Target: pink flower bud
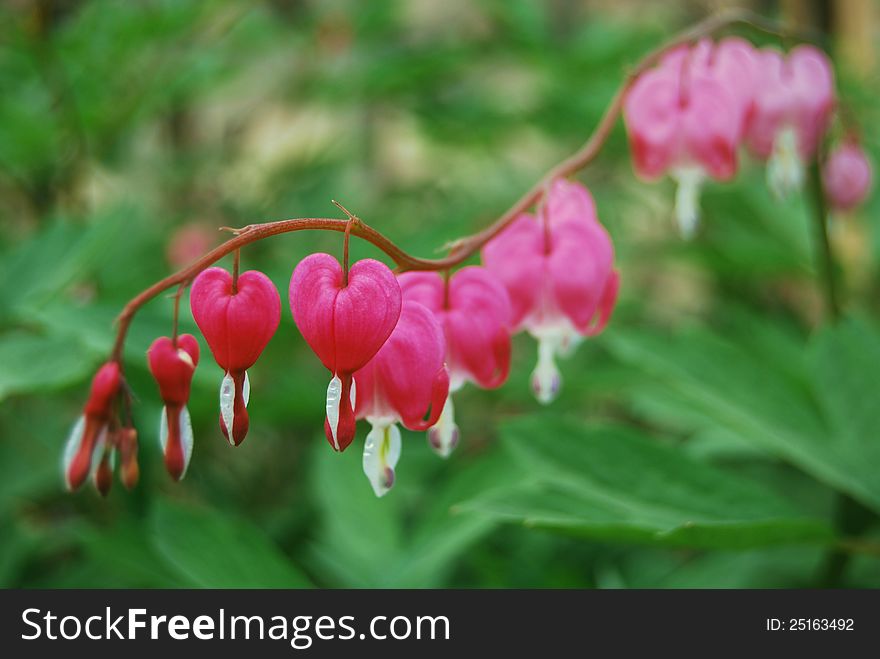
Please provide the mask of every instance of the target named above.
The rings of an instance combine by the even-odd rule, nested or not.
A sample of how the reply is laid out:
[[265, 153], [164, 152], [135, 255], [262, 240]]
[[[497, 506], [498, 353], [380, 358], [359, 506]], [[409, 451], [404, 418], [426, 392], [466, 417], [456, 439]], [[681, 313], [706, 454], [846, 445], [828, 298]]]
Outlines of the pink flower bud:
[[160, 427], [160, 443], [163, 450], [165, 465], [172, 478], [179, 481], [184, 475], [188, 466], [193, 446], [193, 436], [190, 418], [186, 405], [189, 399], [191, 382], [199, 357], [199, 344], [193, 335], [185, 334], [178, 337], [176, 346], [169, 337], [160, 337], [154, 341], [147, 353], [149, 368], [159, 387], [160, 394], [165, 404], [161, 414]]
[[375, 260], [367, 259], [356, 262], [350, 268], [346, 282], [342, 266], [330, 254], [316, 253], [304, 258], [293, 271], [289, 289], [289, 302], [294, 321], [308, 344], [333, 376], [327, 390], [325, 432], [328, 441], [335, 450], [342, 451], [352, 442], [355, 434], [354, 410], [357, 394], [352, 375], [374, 356], [392, 333], [400, 315], [401, 303], [400, 288], [396, 279], [387, 266]]
[[411, 272], [402, 274], [398, 278], [404, 300], [418, 302], [431, 310], [441, 326], [446, 339], [446, 361], [450, 379], [450, 392], [437, 424], [428, 430], [429, 443], [441, 456], [447, 457], [458, 442], [460, 435], [454, 420], [452, 393], [469, 381], [485, 388], [498, 388], [506, 379], [509, 371], [511, 347], [509, 325], [511, 310], [507, 291], [485, 268], [470, 266], [457, 271], [446, 285], [442, 276], [435, 272]]
[[364, 470], [377, 496], [383, 496], [393, 484], [395, 466], [400, 454], [400, 433], [396, 426], [398, 421], [411, 430], [425, 430], [436, 424], [440, 416], [449, 391], [449, 375], [444, 364], [446, 346], [442, 328], [430, 310], [417, 302], [404, 300], [396, 327], [376, 355], [354, 375], [358, 392], [356, 408], [357, 418], [365, 418], [373, 426], [365, 442], [363, 462]]
[[250, 391], [247, 371], [257, 360], [276, 330], [280, 321], [280, 297], [270, 279], [260, 271], [246, 271], [239, 276], [236, 291], [232, 289], [233, 282], [230, 274], [222, 268], [214, 267], [201, 272], [193, 283], [190, 295], [191, 309], [195, 320], [206, 340], [218, 365], [225, 371], [220, 390], [220, 428], [230, 444], [239, 445], [248, 432], [249, 420], [246, 408]]
[[872, 180], [872, 171], [871, 166], [864, 152], [856, 141], [848, 141], [833, 150], [829, 155], [823, 169], [823, 178], [824, 188], [831, 208], [841, 211], [852, 210], [861, 204], [869, 194]]
[[139, 468], [137, 458], [138, 443], [136, 429], [129, 427], [125, 427], [118, 430], [116, 434], [116, 444], [120, 455], [121, 467], [121, 479], [125, 488], [130, 490], [135, 487], [139, 479]]
[[804, 163], [813, 157], [826, 130], [835, 99], [833, 70], [829, 58], [814, 46], [803, 45], [795, 48], [786, 57], [776, 49], [766, 48], [759, 51], [759, 62], [754, 81], [754, 108], [747, 127], [746, 140], [749, 148], [755, 157], [767, 161], [768, 185], [777, 196], [784, 196], [802, 186], [804, 177]]
[[699, 188], [706, 177], [725, 182], [737, 172], [737, 149], [752, 101], [747, 82], [752, 72], [754, 56], [745, 41], [730, 39], [716, 46], [706, 39], [693, 48], [679, 48], [666, 55], [659, 66], [640, 75], [627, 94], [624, 105], [624, 114], [637, 174], [648, 180], [654, 180], [667, 173], [677, 181], [676, 216], [683, 235], [689, 238], [697, 228]]
[[613, 268], [613, 247], [609, 236], [596, 217], [594, 203], [588, 189], [577, 183], [559, 180], [554, 182], [546, 198], [541, 219], [529, 214], [523, 214], [482, 250], [484, 267], [507, 288], [511, 303], [511, 325], [514, 330], [525, 329], [539, 341], [538, 364], [532, 376], [532, 384], [539, 402], [547, 403], [555, 399], [562, 381], [555, 363], [555, 356], [569, 354], [581, 337], [595, 335], [604, 330], [617, 298], [619, 279]]
[[84, 407], [83, 414], [74, 426], [67, 439], [63, 460], [65, 480], [69, 490], [76, 490], [99, 465], [98, 461], [102, 460], [107, 437], [108, 426], [113, 416], [113, 410], [122, 382], [121, 371], [117, 362], [113, 361], [104, 364], [97, 372], [92, 381], [90, 395]]

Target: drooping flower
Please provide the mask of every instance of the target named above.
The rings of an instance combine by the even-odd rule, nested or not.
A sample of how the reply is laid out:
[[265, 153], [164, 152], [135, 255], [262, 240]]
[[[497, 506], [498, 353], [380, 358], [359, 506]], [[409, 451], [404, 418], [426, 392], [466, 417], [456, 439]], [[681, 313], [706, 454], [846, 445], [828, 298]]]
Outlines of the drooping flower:
[[159, 436], [166, 467], [172, 478], [179, 481], [185, 475], [193, 449], [193, 435], [190, 417], [187, 406], [192, 378], [199, 359], [199, 346], [197, 340], [191, 334], [184, 334], [177, 337], [176, 344], [170, 337], [161, 337], [156, 339], [148, 350], [148, 362], [150, 370], [159, 387], [160, 394], [165, 404], [161, 414]]
[[233, 277], [223, 268], [212, 267], [199, 274], [192, 285], [190, 296], [192, 314], [207, 342], [217, 363], [225, 372], [220, 389], [220, 428], [230, 444], [239, 445], [245, 438], [250, 423], [246, 407], [249, 401], [250, 389], [247, 371], [257, 360], [276, 330], [280, 321], [280, 297], [270, 279], [258, 270], [241, 273], [233, 290]]
[[524, 213], [502, 233], [484, 247], [482, 257], [486, 269], [506, 287], [511, 301], [511, 325], [514, 330], [525, 329], [538, 340], [538, 363], [532, 374], [532, 387], [540, 403], [550, 403], [556, 396], [562, 384], [554, 357], [569, 355], [580, 338], [599, 334], [608, 322], [617, 298], [619, 278], [613, 267], [613, 247], [610, 237], [597, 218], [593, 200], [588, 190], [578, 183], [558, 180], [551, 185], [539, 217]]
[[355, 433], [354, 408], [358, 397], [352, 375], [373, 357], [392, 333], [400, 315], [401, 303], [400, 288], [396, 279], [387, 266], [373, 259], [364, 259], [353, 264], [346, 275], [338, 261], [330, 254], [316, 253], [305, 258], [295, 268], [290, 281], [289, 300], [294, 321], [308, 344], [332, 375], [326, 397], [325, 436], [335, 450], [342, 451], [353, 441]]
[[802, 45], [793, 49], [787, 57], [775, 49], [768, 48], [759, 50], [754, 87], [754, 109], [747, 126], [746, 141], [754, 156], [767, 162], [767, 179], [770, 189], [780, 198], [803, 186], [805, 163], [813, 157], [824, 134], [835, 103], [834, 80], [831, 63], [824, 53], [813, 46]]
[[120, 466], [122, 484], [129, 490], [134, 488], [139, 479], [139, 468], [137, 460], [137, 452], [138, 448], [137, 433], [135, 429], [131, 427], [124, 427], [117, 430], [114, 443], [119, 452], [121, 465]]
[[446, 347], [442, 328], [428, 308], [414, 301], [404, 301], [395, 328], [382, 347], [368, 363], [354, 374], [358, 393], [356, 404], [356, 416], [367, 420], [372, 426], [365, 442], [363, 458], [363, 468], [377, 496], [382, 496], [393, 486], [395, 474], [394, 470], [401, 452], [401, 436], [397, 423], [401, 423], [410, 430], [423, 431], [437, 424], [449, 391], [449, 375], [444, 363]]
[[870, 190], [872, 179], [872, 171], [871, 166], [863, 150], [855, 139], [849, 139], [830, 152], [823, 168], [823, 183], [830, 207], [835, 210], [842, 211], [849, 211], [860, 205], [866, 198]]
[[695, 231], [699, 215], [699, 190], [706, 177], [722, 182], [731, 179], [737, 171], [737, 150], [752, 103], [748, 82], [752, 74], [754, 59], [751, 47], [741, 39], [725, 39], [717, 45], [705, 39], [692, 48], [684, 47], [669, 52], [658, 66], [640, 75], [627, 94], [624, 103], [624, 117], [630, 141], [636, 173], [650, 182], [668, 174], [677, 182], [675, 213], [682, 235], [689, 238]]
[[452, 394], [470, 381], [484, 388], [496, 388], [505, 382], [509, 371], [511, 346], [510, 339], [510, 301], [506, 290], [484, 267], [468, 266], [453, 274], [447, 283], [438, 272], [408, 272], [398, 276], [403, 299], [418, 302], [430, 309], [443, 329], [446, 345], [446, 362], [450, 379], [449, 393], [438, 422], [428, 430], [428, 442], [438, 454], [446, 458], [458, 443], [460, 435], [454, 417]]
[[[83, 409], [83, 413], [72, 429], [68, 437], [63, 458], [64, 475], [67, 487], [71, 491], [79, 488], [94, 470], [96, 478], [98, 468], [104, 460], [106, 453], [109, 427], [114, 417], [114, 409], [122, 384], [122, 377], [119, 365], [115, 360], [104, 364], [97, 372], [92, 381], [90, 395]], [[106, 474], [102, 473], [100, 476], [102, 488]], [[100, 483], [96, 479], [96, 486]]]

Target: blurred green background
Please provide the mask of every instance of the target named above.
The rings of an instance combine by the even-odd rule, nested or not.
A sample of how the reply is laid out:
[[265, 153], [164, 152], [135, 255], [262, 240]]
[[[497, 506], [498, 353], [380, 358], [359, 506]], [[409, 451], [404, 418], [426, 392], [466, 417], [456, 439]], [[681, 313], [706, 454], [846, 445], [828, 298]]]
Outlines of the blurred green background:
[[[113, 344], [112, 320], [128, 298], [224, 239], [216, 228], [289, 217], [338, 216], [329, 199], [336, 198], [414, 255], [433, 256], [440, 245], [490, 223], [549, 168], [584, 142], [629, 66], [675, 30], [703, 17], [720, 3], [685, 3], [495, 0], [188, 2], [14, 1], [0, 7], [0, 583], [8, 587], [731, 587], [880, 586], [880, 334], [877, 329], [880, 238], [877, 195], [856, 215], [834, 219], [832, 235], [848, 317], [834, 327], [826, 321], [814, 264], [810, 205], [803, 199], [774, 203], [764, 186], [762, 167], [745, 159], [736, 183], [705, 188], [702, 232], [692, 244], [679, 241], [672, 223], [672, 184], [635, 181], [620, 124], [598, 162], [579, 177], [595, 194], [601, 219], [614, 237], [623, 284], [620, 303], [609, 329], [562, 364], [564, 391], [556, 403], [542, 410], [528, 391], [535, 342], [517, 336], [511, 380], [497, 392], [466, 388], [455, 401], [464, 441], [447, 462], [431, 453], [422, 434], [407, 433], [394, 491], [379, 501], [359, 467], [362, 437], [342, 456], [331, 452], [322, 433], [326, 373], [297, 332], [285, 304], [280, 329], [252, 371], [251, 432], [242, 447], [229, 449], [217, 428], [217, 390], [222, 374], [204, 345], [190, 404], [197, 442], [187, 479], [174, 485], [163, 471], [157, 436], [161, 402], [146, 369], [145, 351], [154, 337], [170, 332], [172, 300], [161, 296], [138, 314], [126, 346], [127, 376], [137, 397], [142, 483], [130, 494], [117, 483], [105, 501], [90, 488], [65, 494], [58, 464], [63, 442], [84, 401], [90, 376]], [[766, 15], [829, 29], [842, 92], [876, 164], [880, 144], [875, 2], [839, 3], [752, 3]], [[311, 251], [342, 252], [339, 234], [298, 233], [252, 245], [242, 253], [242, 267], [265, 270], [283, 293], [296, 262]], [[373, 247], [355, 240], [354, 257], [382, 257]], [[196, 331], [187, 311], [182, 327]]]

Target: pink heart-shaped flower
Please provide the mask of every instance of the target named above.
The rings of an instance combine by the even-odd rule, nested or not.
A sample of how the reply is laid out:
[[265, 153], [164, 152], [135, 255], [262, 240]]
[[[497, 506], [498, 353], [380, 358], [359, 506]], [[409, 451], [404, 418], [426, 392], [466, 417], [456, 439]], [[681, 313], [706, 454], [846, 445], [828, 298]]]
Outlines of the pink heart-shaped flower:
[[324, 431], [335, 450], [344, 450], [354, 438], [354, 402], [356, 394], [352, 386], [352, 374], [366, 364], [384, 344], [393, 330], [400, 315], [401, 303], [400, 287], [390, 269], [379, 261], [368, 259], [358, 261], [350, 267], [346, 283], [342, 266], [332, 255], [317, 252], [307, 257], [297, 265], [291, 277], [289, 299], [294, 321], [308, 344], [333, 376], [327, 392], [327, 418]]
[[226, 371], [220, 390], [220, 426], [228, 440], [231, 426], [231, 443], [238, 445], [245, 439], [250, 421], [246, 409], [249, 396], [249, 386], [246, 370], [254, 364], [277, 329], [280, 319], [280, 297], [270, 279], [262, 272], [248, 271], [241, 274], [234, 292], [232, 277], [225, 269], [214, 267], [201, 272], [193, 283], [190, 295], [191, 309], [196, 322], [205, 337], [217, 363]]

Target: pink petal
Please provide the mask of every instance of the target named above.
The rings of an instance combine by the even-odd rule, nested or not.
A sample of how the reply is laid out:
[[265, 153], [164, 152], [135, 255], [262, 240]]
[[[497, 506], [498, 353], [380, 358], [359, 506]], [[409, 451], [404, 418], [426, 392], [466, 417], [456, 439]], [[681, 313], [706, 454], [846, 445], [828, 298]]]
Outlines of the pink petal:
[[532, 214], [523, 214], [501, 233], [483, 248], [482, 259], [486, 269], [507, 289], [511, 307], [510, 325], [513, 330], [519, 329], [525, 318], [531, 313], [538, 303], [541, 295], [544, 264], [545, 242], [543, 229]]
[[246, 271], [239, 276], [236, 294], [232, 293], [232, 277], [225, 269], [214, 267], [203, 271], [193, 282], [190, 295], [192, 313], [218, 364], [227, 371], [243, 371], [254, 364], [277, 329], [280, 319], [280, 297], [270, 279], [259, 271]]
[[318, 253], [310, 255], [296, 266], [290, 282], [289, 299], [294, 320], [307, 342], [325, 366], [334, 374], [352, 373], [362, 367], [380, 348], [393, 330], [400, 313], [400, 290], [396, 279], [386, 265], [371, 259], [356, 262], [349, 270], [348, 285], [343, 287], [343, 268], [333, 256]]
[[369, 363], [354, 375], [357, 384], [356, 411], [357, 417], [388, 417], [398, 419], [408, 428], [421, 431], [436, 423], [448, 393], [449, 379], [444, 365], [445, 341], [441, 327], [428, 308], [416, 302], [407, 301], [402, 304], [399, 321], [386, 342]]

